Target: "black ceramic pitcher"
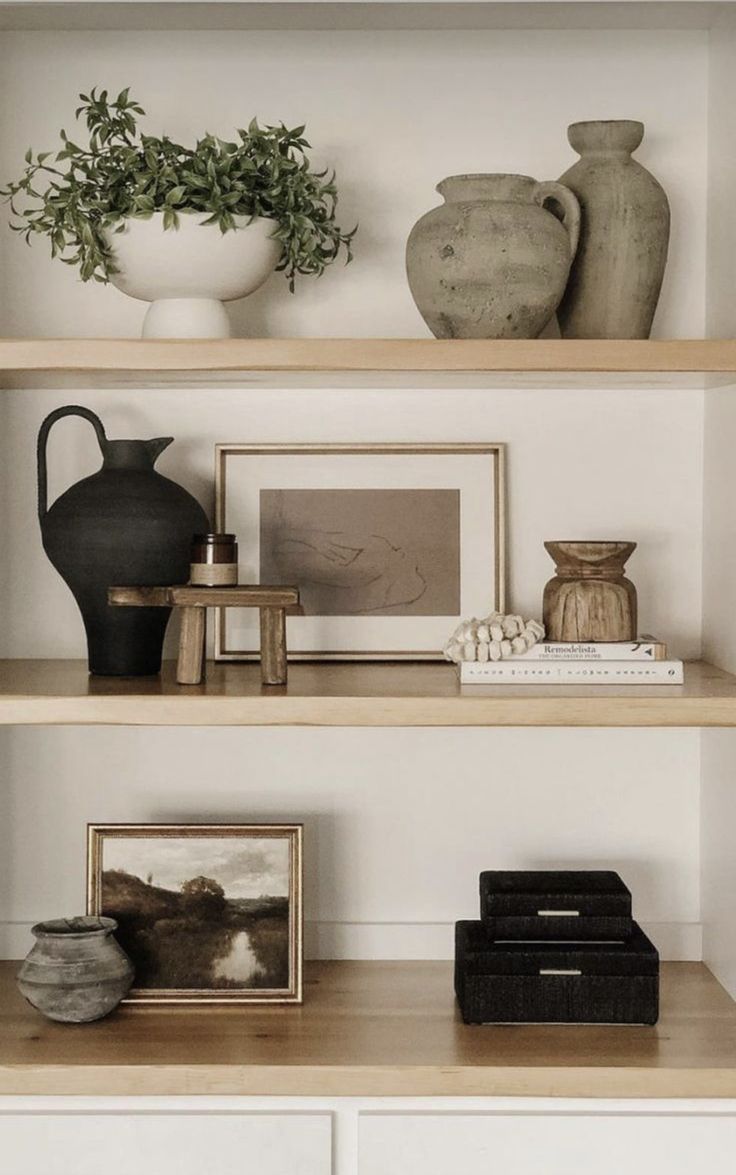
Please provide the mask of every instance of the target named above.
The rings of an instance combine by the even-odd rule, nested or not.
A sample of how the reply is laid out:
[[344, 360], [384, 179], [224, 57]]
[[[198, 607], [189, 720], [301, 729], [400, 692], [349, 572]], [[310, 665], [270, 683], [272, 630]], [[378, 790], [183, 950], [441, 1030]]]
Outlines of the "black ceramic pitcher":
[[[65, 406], [51, 413], [44, 421], [38, 435], [38, 509], [44, 550], [74, 595], [81, 611], [87, 636], [90, 673], [102, 675], [150, 675], [160, 671], [163, 639], [171, 610], [162, 608], [110, 607], [106, 601], [109, 586], [166, 585], [188, 582], [192, 534], [210, 530], [208, 519], [197, 501], [185, 489], [154, 471], [155, 460], [174, 439], [169, 437], [146, 440], [108, 440], [102, 422], [91, 410], [78, 406]], [[48, 433], [55, 422], [67, 415], [81, 416], [93, 424], [103, 457], [102, 469], [72, 486], [48, 508], [46, 453]]]

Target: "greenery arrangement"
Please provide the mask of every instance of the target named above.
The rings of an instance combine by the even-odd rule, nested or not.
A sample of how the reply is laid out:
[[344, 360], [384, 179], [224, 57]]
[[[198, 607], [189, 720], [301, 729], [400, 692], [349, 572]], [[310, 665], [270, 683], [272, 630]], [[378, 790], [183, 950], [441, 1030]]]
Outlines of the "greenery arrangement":
[[136, 119], [146, 111], [124, 90], [112, 101], [105, 90], [81, 94], [76, 118], [84, 117], [89, 134], [88, 146], [79, 146], [61, 129], [62, 148], [58, 152], [26, 153], [24, 175], [0, 191], [15, 216], [10, 225], [30, 242], [35, 235], [50, 237], [52, 255], [80, 269], [81, 279], [106, 282], [117, 270], [108, 232], [122, 232], [126, 218], [147, 218], [162, 212], [164, 229], [177, 229], [181, 212], [208, 213], [205, 224], [218, 224], [223, 233], [236, 229], [236, 217], [268, 217], [278, 222], [274, 235], [283, 245], [278, 269], [284, 271], [293, 292], [296, 274], [319, 276], [344, 250], [346, 262], [352, 260], [351, 243], [356, 230], [344, 233], [335, 222], [337, 195], [334, 172], [312, 171], [303, 127], [260, 126], [255, 118], [232, 142], [207, 134], [191, 149], [164, 137], [141, 134]]

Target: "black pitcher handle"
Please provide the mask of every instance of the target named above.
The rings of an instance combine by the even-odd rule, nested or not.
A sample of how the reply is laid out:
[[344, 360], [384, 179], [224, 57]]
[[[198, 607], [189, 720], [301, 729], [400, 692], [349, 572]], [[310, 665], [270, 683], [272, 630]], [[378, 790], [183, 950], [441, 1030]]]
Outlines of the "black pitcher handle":
[[104, 426], [98, 416], [90, 410], [82, 406], [69, 405], [58, 409], [50, 413], [43, 422], [39, 430], [37, 447], [38, 516], [42, 523], [47, 511], [47, 463], [46, 452], [48, 435], [51, 428], [58, 420], [66, 416], [73, 415], [79, 416], [89, 421], [93, 425], [103, 456], [107, 438]]

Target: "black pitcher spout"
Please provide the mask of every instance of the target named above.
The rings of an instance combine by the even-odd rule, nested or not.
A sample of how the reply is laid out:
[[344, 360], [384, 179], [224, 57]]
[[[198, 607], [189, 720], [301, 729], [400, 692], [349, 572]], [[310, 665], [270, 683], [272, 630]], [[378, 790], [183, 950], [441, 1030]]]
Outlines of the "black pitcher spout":
[[163, 451], [173, 443], [174, 438], [169, 436], [152, 439], [145, 442], [149, 452], [153, 465], [157, 460]]
[[106, 440], [102, 447], [104, 458], [103, 468], [107, 470], [152, 471], [159, 455], [171, 442], [172, 438], [159, 438], [154, 440], [131, 440], [127, 439], [115, 440]]

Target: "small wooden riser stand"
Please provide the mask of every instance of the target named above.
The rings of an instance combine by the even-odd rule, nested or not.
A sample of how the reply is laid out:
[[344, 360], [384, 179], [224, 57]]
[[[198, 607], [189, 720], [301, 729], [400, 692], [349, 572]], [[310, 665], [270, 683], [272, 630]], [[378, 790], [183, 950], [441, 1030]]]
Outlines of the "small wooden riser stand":
[[294, 587], [231, 586], [227, 587], [187, 586], [169, 587], [111, 587], [108, 591], [108, 601], [111, 606], [140, 607], [166, 607], [181, 610], [181, 624], [177, 673], [177, 683], [187, 685], [201, 684], [204, 674], [206, 637], [206, 611], [208, 607], [257, 607], [260, 612], [260, 646], [261, 678], [263, 685], [285, 685], [287, 677], [286, 609], [299, 610], [299, 590]]

